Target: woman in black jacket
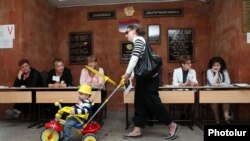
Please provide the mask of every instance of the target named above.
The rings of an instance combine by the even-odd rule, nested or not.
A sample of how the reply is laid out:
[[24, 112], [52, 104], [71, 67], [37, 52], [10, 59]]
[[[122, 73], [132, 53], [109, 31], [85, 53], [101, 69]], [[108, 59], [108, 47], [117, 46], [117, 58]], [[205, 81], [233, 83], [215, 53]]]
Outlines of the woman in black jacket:
[[[26, 59], [21, 59], [19, 62], [19, 70], [16, 78], [14, 82], [14, 87], [42, 87], [44, 86], [43, 81], [43, 79], [39, 71], [31, 67], [29, 61]], [[29, 104], [14, 104], [14, 105], [13, 109], [7, 109], [6, 112], [6, 118], [20, 118], [22, 114], [23, 115], [26, 116], [28, 112], [29, 106]]]

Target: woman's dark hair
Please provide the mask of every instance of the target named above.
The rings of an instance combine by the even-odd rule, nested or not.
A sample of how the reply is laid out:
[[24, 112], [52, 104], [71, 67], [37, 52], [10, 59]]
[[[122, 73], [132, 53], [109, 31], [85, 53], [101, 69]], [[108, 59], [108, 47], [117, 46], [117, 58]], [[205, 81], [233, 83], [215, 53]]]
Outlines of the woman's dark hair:
[[29, 64], [29, 61], [26, 59], [21, 59], [18, 64], [19, 66], [19, 67], [26, 63]]
[[142, 30], [141, 26], [135, 25], [136, 24], [131, 24], [130, 26], [129, 24], [127, 28], [133, 30], [135, 30], [137, 35], [140, 36], [144, 36], [145, 34], [146, 33]]
[[208, 68], [211, 69], [214, 63], [217, 62], [221, 65], [221, 70], [219, 71], [224, 72], [222, 71], [226, 70], [226, 63], [225, 62], [221, 57], [217, 56], [212, 58], [211, 58], [208, 65]]
[[55, 65], [56, 62], [63, 62], [63, 59], [59, 58], [55, 58], [53, 61], [53, 65]]
[[222, 57], [217, 56], [212, 58], [211, 58], [209, 62], [208, 68], [211, 69], [214, 63], [216, 63], [216, 62], [220, 64], [221, 66], [220, 72], [222, 75], [222, 82], [226, 81], [225, 80], [225, 76], [223, 72], [225, 69], [226, 71], [226, 64], [224, 60], [225, 59], [220, 58]]

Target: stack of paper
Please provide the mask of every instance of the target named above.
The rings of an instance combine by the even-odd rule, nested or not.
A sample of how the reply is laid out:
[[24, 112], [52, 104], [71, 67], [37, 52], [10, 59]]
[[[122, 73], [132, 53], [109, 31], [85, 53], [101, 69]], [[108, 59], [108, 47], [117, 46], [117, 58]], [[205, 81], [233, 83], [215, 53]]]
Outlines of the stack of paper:
[[232, 85], [235, 85], [233, 86], [244, 87], [249, 87], [250, 85], [246, 83], [236, 83]]

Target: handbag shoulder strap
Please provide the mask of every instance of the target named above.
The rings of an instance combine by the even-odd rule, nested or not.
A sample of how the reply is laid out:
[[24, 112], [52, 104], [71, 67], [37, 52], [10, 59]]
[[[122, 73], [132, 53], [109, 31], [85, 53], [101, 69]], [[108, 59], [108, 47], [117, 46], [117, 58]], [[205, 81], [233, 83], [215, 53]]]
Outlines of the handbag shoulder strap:
[[145, 52], [146, 54], [146, 50], [149, 54], [153, 54], [153, 50], [152, 49], [149, 41], [147, 40], [145, 43]]

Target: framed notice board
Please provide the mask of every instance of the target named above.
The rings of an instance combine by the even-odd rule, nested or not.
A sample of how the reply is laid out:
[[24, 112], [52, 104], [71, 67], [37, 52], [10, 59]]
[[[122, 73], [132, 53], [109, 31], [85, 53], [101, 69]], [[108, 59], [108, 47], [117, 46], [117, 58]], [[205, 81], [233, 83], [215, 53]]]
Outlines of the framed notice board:
[[186, 29], [168, 29], [167, 33], [168, 41], [168, 62], [179, 62], [179, 60], [180, 56], [185, 55], [190, 57], [193, 62], [194, 60], [194, 34], [193, 29], [188, 29], [188, 28]]
[[243, 32], [250, 32], [250, 11], [249, 13], [250, 9], [250, 0], [244, 0], [242, 1], [243, 5], [243, 17], [242, 15], [243, 20], [242, 23], [243, 21], [242, 26]]
[[120, 58], [120, 63], [128, 63], [130, 59], [133, 48], [133, 44], [131, 42], [127, 41], [121, 41], [120, 44], [120, 53], [121, 51]]
[[160, 25], [148, 25], [148, 39], [151, 44], [159, 44], [160, 42]]
[[70, 64], [86, 64], [87, 58], [87, 56], [92, 55], [93, 47], [93, 37], [92, 32], [72, 32], [70, 33], [69, 34], [69, 56]]

